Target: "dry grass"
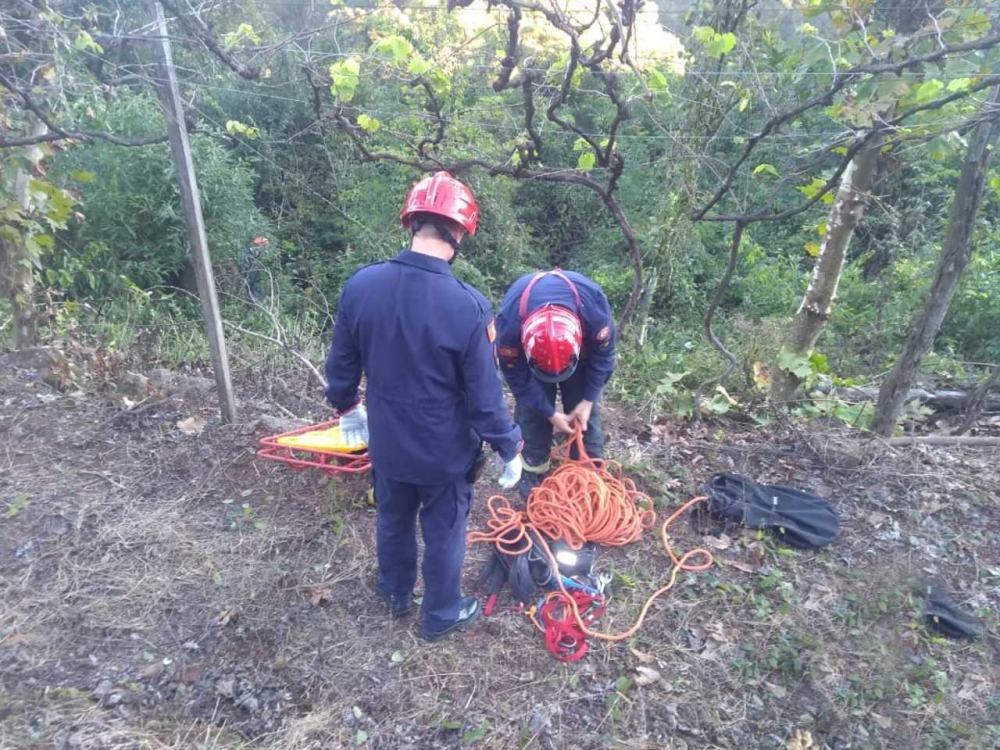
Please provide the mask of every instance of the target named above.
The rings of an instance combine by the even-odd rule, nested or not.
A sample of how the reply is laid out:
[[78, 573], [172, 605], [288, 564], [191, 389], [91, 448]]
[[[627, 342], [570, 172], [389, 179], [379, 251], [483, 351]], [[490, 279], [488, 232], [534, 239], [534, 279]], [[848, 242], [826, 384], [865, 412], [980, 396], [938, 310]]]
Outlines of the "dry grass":
[[[124, 408], [116, 396], [36, 397], [41, 390], [7, 378], [0, 382], [0, 695], [0, 747], [91, 748], [273, 747], [291, 750], [359, 746], [378, 748], [782, 748], [796, 730], [809, 730], [818, 748], [989, 748], [1000, 742], [997, 624], [1000, 607], [1000, 487], [994, 454], [939, 451], [869, 455], [850, 470], [830, 468], [795, 432], [730, 430], [725, 436], [649, 430], [609, 411], [614, 453], [629, 459], [629, 471], [666, 506], [685, 498], [713, 471], [724, 469], [816, 488], [834, 498], [843, 520], [844, 538], [820, 553], [789, 553], [751, 535], [717, 541], [715, 569], [683, 577], [633, 642], [618, 645], [595, 642], [584, 662], [566, 666], [551, 660], [525, 619], [510, 612], [491, 618], [463, 637], [430, 647], [416, 639], [412, 623], [389, 621], [374, 596], [374, 514], [364, 503], [364, 481], [333, 482], [253, 461], [254, 434], [213, 424], [211, 409], [193, 401], [156, 400], [139, 415], [114, 417]], [[598, 567], [618, 573], [606, 629], [623, 629], [668, 571], [654, 534], [638, 544], [605, 554]], [[912, 588], [924, 576], [944, 580], [964, 604], [986, 617], [989, 635], [971, 644], [936, 640], [916, 621], [920, 603]], [[198, 413], [210, 420], [202, 436], [184, 436], [174, 428], [176, 420]], [[673, 536], [678, 549], [706, 542], [696, 525], [681, 523]], [[467, 569], [472, 579], [487, 550], [472, 548]]]

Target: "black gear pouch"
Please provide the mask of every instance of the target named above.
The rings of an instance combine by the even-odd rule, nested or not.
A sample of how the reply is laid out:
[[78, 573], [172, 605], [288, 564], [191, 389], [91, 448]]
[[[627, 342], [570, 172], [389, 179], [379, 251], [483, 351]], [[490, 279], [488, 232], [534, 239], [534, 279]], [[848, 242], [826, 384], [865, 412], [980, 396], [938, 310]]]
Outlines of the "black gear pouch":
[[488, 455], [485, 449], [485, 444], [481, 442], [477, 453], [472, 465], [466, 475], [467, 482], [472, 486], [480, 478], [488, 460]]

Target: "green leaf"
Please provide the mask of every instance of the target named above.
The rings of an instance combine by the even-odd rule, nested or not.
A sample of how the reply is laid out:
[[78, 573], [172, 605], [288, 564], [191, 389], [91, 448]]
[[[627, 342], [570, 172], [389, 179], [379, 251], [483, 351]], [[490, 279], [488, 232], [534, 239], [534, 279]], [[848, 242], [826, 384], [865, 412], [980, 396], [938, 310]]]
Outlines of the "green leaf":
[[78, 34], [74, 42], [75, 48], [80, 51], [92, 51], [99, 55], [104, 53], [103, 47], [95, 41], [91, 35], [87, 31], [81, 30]]
[[754, 175], [767, 174], [776, 177], [780, 177], [778, 170], [772, 165], [767, 163], [763, 163], [755, 167], [752, 173]]
[[1000, 197], [1000, 177], [994, 177], [990, 179], [990, 188]]
[[368, 733], [364, 729], [359, 729], [355, 736], [355, 743], [360, 746], [366, 743], [369, 737]]
[[425, 76], [428, 80], [434, 93], [438, 95], [447, 95], [451, 88], [451, 83], [449, 78], [438, 68], [432, 68]]
[[694, 39], [705, 45], [709, 44], [718, 35], [712, 27], [708, 26], [697, 26], [692, 29], [692, 35]]
[[77, 181], [82, 183], [89, 184], [96, 182], [97, 178], [96, 174], [92, 172], [83, 170], [75, 170], [71, 172], [71, 176]]
[[363, 113], [358, 115], [357, 122], [360, 127], [366, 131], [372, 134], [376, 133], [380, 129], [381, 125], [380, 121]]
[[736, 46], [737, 40], [735, 34], [731, 33], [720, 34], [716, 34], [714, 39], [710, 43], [706, 45], [706, 53], [713, 57], [721, 57], [732, 50]]
[[947, 89], [950, 92], [959, 92], [968, 90], [972, 84], [972, 78], [956, 78], [949, 82]]
[[405, 659], [405, 655], [402, 651], [396, 650], [398, 651], [393, 652], [390, 658], [391, 662], [396, 663], [402, 663]]
[[411, 57], [414, 51], [412, 43], [407, 39], [398, 35], [391, 35], [378, 40], [371, 46], [370, 51], [382, 57], [386, 57], [396, 64], [401, 64]]
[[8, 520], [13, 519], [30, 504], [30, 497], [25, 494], [21, 494], [14, 498], [14, 499], [3, 514], [1, 518]]
[[810, 356], [809, 359], [812, 371], [820, 374], [828, 372], [829, 368], [828, 360], [826, 356], [814, 351]]
[[256, 139], [259, 135], [259, 131], [256, 127], [248, 126], [236, 120], [228, 120], [226, 123], [226, 131], [231, 135], [242, 135], [251, 140]]
[[596, 155], [591, 151], [589, 151], [581, 154], [578, 160], [578, 168], [580, 171], [587, 172], [591, 171], [594, 167], [596, 162]]
[[338, 101], [349, 102], [353, 99], [355, 91], [359, 82], [360, 64], [354, 57], [331, 64], [328, 69], [332, 80], [331, 92]]
[[817, 258], [821, 251], [821, 246], [816, 243], [806, 243], [804, 247], [805, 251], [810, 257]]
[[826, 180], [816, 177], [807, 185], [798, 187], [797, 190], [802, 193], [808, 198], [811, 199], [815, 197], [826, 184]]
[[484, 739], [489, 728], [488, 722], [485, 719], [479, 726], [466, 732], [462, 738], [462, 744], [471, 744]]
[[462, 722], [442, 717], [437, 724], [443, 729], [452, 731], [459, 730], [463, 727]]
[[414, 58], [409, 64], [408, 69], [411, 74], [415, 76], [421, 76], [432, 68], [432, 63], [420, 58]]
[[942, 81], [936, 79], [932, 79], [922, 83], [915, 91], [913, 96], [915, 104], [921, 104], [929, 102], [936, 98], [940, 92], [944, 89], [944, 85]]
[[739, 103], [739, 112], [741, 113], [746, 110], [749, 103], [749, 98], [742, 98]]
[[648, 86], [655, 96], [669, 98], [670, 94], [669, 90], [667, 77], [661, 72], [657, 70], [652, 70], [649, 74]]
[[778, 367], [783, 370], [791, 373], [800, 378], [804, 378], [811, 374], [812, 370], [810, 359], [808, 354], [804, 355], [793, 352], [783, 345], [778, 356], [777, 363]]
[[575, 141], [573, 147], [573, 151], [586, 151], [591, 149], [590, 143], [584, 138], [578, 137]]
[[248, 41], [255, 44], [260, 43], [260, 38], [251, 25], [241, 22], [235, 31], [222, 35], [223, 43], [226, 48], [230, 48], [235, 46], [243, 41]]

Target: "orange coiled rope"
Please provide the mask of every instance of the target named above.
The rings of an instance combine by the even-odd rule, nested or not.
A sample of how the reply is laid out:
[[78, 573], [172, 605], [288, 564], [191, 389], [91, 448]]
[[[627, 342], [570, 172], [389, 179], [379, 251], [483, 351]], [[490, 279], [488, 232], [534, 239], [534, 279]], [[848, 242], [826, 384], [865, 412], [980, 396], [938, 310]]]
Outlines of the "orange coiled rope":
[[[649, 498], [638, 490], [632, 480], [624, 477], [620, 463], [588, 458], [583, 446], [582, 431], [579, 427], [568, 441], [553, 451], [553, 457], [562, 463], [529, 494], [525, 513], [515, 510], [503, 495], [490, 497], [487, 504], [490, 515], [487, 532], [469, 532], [469, 543], [490, 542], [505, 554], [523, 554], [534, 545], [527, 529], [533, 528], [555, 539], [562, 539], [575, 550], [588, 541], [610, 546], [622, 546], [639, 539], [643, 531], [655, 524], [655, 513], [651, 507], [641, 508], [639, 503], [651, 504]], [[589, 630], [576, 602], [557, 575], [559, 589], [579, 628], [587, 636], [609, 641], [620, 641], [629, 638], [639, 630], [652, 604], [675, 585], [677, 576], [682, 571], [703, 571], [713, 564], [712, 554], [704, 549], [693, 549], [678, 557], [670, 547], [668, 528], [680, 515], [707, 498], [697, 496], [680, 507], [661, 525], [661, 541], [672, 566], [669, 581], [647, 599], [634, 625], [622, 633], [610, 634]], [[543, 536], [538, 536], [539, 543], [554, 571], [559, 567]], [[579, 458], [570, 458], [570, 451], [575, 445]], [[694, 557], [701, 557], [702, 562], [692, 563]], [[560, 595], [554, 591], [549, 598]]]

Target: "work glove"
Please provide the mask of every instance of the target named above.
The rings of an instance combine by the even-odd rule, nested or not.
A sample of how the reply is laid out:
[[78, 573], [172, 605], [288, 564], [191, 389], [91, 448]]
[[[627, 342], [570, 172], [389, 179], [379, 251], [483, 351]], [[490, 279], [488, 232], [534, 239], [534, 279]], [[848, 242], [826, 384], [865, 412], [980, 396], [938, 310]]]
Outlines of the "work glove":
[[498, 463], [503, 464], [503, 470], [499, 480], [500, 487], [505, 490], [509, 489], [518, 484], [522, 473], [522, 461], [519, 453], [508, 462], [504, 462], [498, 456]]
[[344, 445], [349, 448], [359, 448], [367, 446], [369, 438], [367, 412], [363, 405], [359, 404], [340, 416], [339, 424]]

